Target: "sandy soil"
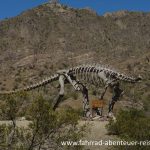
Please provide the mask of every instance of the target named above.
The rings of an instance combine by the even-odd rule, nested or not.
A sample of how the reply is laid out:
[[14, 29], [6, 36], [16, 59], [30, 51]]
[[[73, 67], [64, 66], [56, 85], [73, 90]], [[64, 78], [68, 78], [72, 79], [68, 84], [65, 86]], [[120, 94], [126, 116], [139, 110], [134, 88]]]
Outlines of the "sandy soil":
[[[106, 127], [105, 127], [108, 123], [108, 121], [102, 121], [96, 120], [94, 121], [79, 121], [80, 126], [81, 125], [86, 124], [89, 126], [89, 131], [90, 129], [89, 133], [88, 131], [86, 137], [82, 140], [85, 141], [83, 140], [91, 141], [102, 141], [104, 142], [110, 140], [114, 140], [118, 138], [116, 136], [108, 135], [108, 133]], [[85, 150], [105, 150], [109, 147], [106, 145], [93, 145], [91, 146], [87, 145], [86, 147], [85, 145]]]

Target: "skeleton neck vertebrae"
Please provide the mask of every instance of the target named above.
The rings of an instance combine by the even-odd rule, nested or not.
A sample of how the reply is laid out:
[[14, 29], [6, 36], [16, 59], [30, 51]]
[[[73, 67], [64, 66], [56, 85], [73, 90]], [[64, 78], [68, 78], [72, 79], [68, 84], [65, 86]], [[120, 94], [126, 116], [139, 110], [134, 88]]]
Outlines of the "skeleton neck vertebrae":
[[96, 86], [103, 86], [105, 87], [104, 92], [103, 92], [101, 97], [103, 97], [105, 93], [108, 86], [112, 84], [116, 81], [122, 81], [131, 83], [135, 83], [141, 80], [140, 76], [136, 78], [127, 76], [125, 75], [112, 70], [104, 67], [100, 65], [79, 65], [81, 66], [74, 67], [69, 69], [57, 71], [58, 72], [54, 75], [48, 78], [47, 78], [40, 82], [32, 85], [25, 88], [17, 89], [12, 91], [0, 92], [0, 95], [5, 94], [11, 94], [16, 93], [20, 91], [29, 91], [45, 85], [58, 80], [59, 82], [60, 87], [60, 91], [58, 97], [54, 106], [54, 109], [56, 109], [64, 94], [64, 87], [65, 83], [69, 83], [73, 86], [76, 91], [81, 91], [84, 97], [83, 104], [84, 111], [86, 116], [90, 114], [86, 112], [90, 111], [89, 110], [89, 105], [88, 92], [86, 87], [85, 84], [88, 83], [92, 84]]

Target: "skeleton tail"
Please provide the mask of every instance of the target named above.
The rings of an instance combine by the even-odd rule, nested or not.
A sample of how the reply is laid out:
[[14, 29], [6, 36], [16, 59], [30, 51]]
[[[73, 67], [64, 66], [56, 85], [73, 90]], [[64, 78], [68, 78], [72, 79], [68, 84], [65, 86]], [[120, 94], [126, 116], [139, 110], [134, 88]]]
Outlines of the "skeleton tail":
[[0, 92], [0, 95], [8, 95], [18, 93], [18, 92], [29, 91], [33, 89], [35, 89], [39, 87], [43, 86], [54, 81], [58, 80], [59, 76], [60, 75], [56, 74], [52, 76], [50, 76], [50, 77], [43, 80], [35, 84], [28, 86], [27, 87], [14, 90], [10, 91], [4, 91]]

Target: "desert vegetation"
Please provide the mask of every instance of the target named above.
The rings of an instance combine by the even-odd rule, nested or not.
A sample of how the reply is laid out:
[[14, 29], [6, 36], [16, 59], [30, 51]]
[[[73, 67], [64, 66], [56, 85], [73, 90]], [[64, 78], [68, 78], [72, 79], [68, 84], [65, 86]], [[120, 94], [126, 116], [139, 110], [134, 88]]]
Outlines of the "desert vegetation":
[[[28, 95], [21, 93], [14, 96], [7, 96], [2, 100], [5, 100], [3, 104], [1, 104], [1, 120], [5, 120], [3, 122], [4, 124], [1, 123], [0, 128], [0, 149], [13, 149], [13, 150], [17, 149], [21, 150], [50, 149], [75, 149], [70, 146], [62, 146], [60, 141], [65, 141], [69, 140], [76, 141], [80, 139], [85, 133], [86, 129], [84, 125], [80, 127], [78, 126], [79, 114], [74, 110], [70, 108], [65, 109], [60, 112], [53, 112], [50, 102], [47, 101], [40, 95], [35, 96], [30, 105], [26, 104], [26, 107], [22, 108], [25, 100], [27, 104]], [[20, 119], [24, 119], [22, 126], [18, 126], [18, 122], [22, 120]], [[82, 149], [82, 146], [76, 146], [77, 149]]]
[[[140, 143], [136, 145], [130, 145], [114, 146], [113, 149], [122, 150], [128, 149], [131, 150], [139, 150], [143, 149], [144, 150], [148, 150], [150, 145], [150, 124], [150, 120], [149, 116], [146, 116], [144, 112], [136, 109], [131, 109], [127, 110], [120, 110], [120, 111], [117, 115], [116, 120], [117, 120], [116, 122], [112, 121], [111, 120], [107, 126], [109, 133], [110, 134], [118, 135], [120, 138], [122, 140], [130, 142], [135, 141]], [[146, 143], [147, 141], [147, 145]]]

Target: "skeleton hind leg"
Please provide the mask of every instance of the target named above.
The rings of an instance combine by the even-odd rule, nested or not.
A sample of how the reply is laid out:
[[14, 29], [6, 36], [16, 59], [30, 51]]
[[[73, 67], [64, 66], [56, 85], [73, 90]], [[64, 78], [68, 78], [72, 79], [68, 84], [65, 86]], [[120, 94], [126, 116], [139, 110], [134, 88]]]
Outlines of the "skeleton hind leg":
[[55, 104], [53, 106], [53, 110], [57, 110], [56, 109], [61, 101], [64, 95], [64, 82], [65, 78], [64, 75], [61, 75], [59, 78], [60, 90], [59, 94], [56, 99], [55, 102]]

